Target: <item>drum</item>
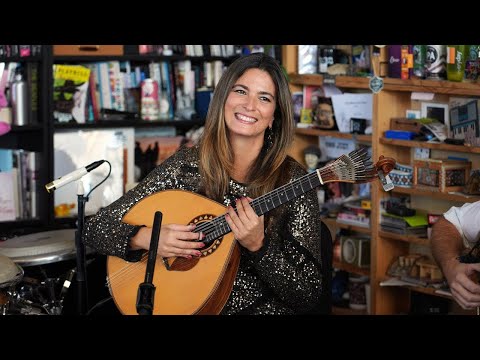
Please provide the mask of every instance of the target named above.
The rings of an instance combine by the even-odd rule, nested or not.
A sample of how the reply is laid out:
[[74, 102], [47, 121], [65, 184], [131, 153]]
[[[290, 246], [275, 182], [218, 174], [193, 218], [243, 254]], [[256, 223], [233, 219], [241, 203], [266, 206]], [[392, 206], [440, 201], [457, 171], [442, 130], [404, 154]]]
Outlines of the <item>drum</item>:
[[24, 267], [40, 265], [52, 263], [74, 258], [76, 253], [75, 246], [75, 229], [63, 229], [61, 230], [56, 230], [31, 234], [12, 238], [0, 243], [0, 254], [9, 258], [15, 263]]
[[6, 314], [9, 307], [12, 293], [12, 291], [20, 280], [21, 280], [24, 274], [23, 269], [6, 256], [0, 255], [0, 314]]
[[20, 281], [24, 273], [22, 268], [6, 256], [0, 255], [0, 288], [6, 288], [16, 284]]

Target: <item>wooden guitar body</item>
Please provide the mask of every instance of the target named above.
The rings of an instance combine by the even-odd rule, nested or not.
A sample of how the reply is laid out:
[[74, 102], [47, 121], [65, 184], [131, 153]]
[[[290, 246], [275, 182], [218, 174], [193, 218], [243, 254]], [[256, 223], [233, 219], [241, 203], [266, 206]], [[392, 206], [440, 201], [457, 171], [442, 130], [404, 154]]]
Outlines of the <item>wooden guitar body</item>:
[[[166, 269], [161, 258], [157, 257], [153, 282], [156, 288], [153, 315], [164, 315], [219, 314], [225, 304], [232, 289], [240, 260], [240, 253], [239, 246], [234, 238], [232, 233], [228, 233], [209, 246], [201, 250], [203, 255], [196, 259], [175, 258], [169, 259], [170, 270]], [[143, 199], [133, 206], [123, 218], [123, 222], [133, 225], [144, 225], [152, 227], [155, 212], [160, 210], [163, 214], [162, 224], [180, 224], [201, 223], [226, 213], [225, 206], [200, 195], [182, 190], [166, 190], [151, 195]], [[123, 314], [137, 315], [136, 300], [138, 287], [144, 280], [147, 261], [143, 260], [135, 263], [129, 262], [114, 256], [109, 256], [107, 260], [107, 272], [111, 293], [118, 308]]]

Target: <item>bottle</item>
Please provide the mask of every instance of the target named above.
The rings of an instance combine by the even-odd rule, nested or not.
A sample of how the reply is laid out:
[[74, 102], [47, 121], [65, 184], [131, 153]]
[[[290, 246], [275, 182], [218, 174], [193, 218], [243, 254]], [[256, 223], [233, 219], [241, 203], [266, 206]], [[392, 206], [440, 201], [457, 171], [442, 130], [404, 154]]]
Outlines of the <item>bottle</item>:
[[465, 69], [465, 63], [467, 55], [467, 45], [447, 45], [447, 79], [450, 81], [455, 81], [459, 82], [463, 81]]
[[11, 87], [11, 100], [13, 120], [13, 124], [19, 126], [27, 125], [28, 121], [28, 109], [27, 86], [27, 82], [23, 79], [22, 68], [18, 66], [15, 71], [15, 75], [14, 80]]

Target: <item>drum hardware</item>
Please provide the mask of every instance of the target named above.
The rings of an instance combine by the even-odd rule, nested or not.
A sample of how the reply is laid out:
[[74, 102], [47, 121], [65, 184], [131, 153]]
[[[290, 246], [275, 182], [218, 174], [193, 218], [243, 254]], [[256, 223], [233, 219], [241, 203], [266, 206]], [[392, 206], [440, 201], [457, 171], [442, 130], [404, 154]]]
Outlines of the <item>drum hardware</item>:
[[59, 262], [75, 258], [75, 229], [63, 229], [14, 237], [0, 243], [0, 314], [7, 315], [23, 314], [28, 315], [58, 315], [62, 314], [66, 297], [75, 272], [75, 268], [71, 269], [68, 263]]

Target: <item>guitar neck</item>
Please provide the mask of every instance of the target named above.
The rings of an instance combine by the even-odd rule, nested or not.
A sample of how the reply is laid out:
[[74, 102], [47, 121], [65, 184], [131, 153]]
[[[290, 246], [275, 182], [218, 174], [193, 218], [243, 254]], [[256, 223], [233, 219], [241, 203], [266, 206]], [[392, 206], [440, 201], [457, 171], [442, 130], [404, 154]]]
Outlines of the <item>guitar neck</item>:
[[292, 182], [282, 186], [268, 193], [257, 198], [250, 203], [258, 216], [260, 216], [293, 199], [321, 185], [321, 182], [319, 176], [316, 171], [311, 173], [307, 174]]
[[[320, 181], [322, 170], [323, 169], [307, 174], [290, 183], [282, 186], [272, 191], [253, 200], [250, 204], [258, 216], [263, 215], [281, 205], [323, 184], [323, 181]], [[214, 226], [214, 230], [206, 234], [204, 242], [209, 243], [218, 238], [229, 233], [231, 230], [223, 215], [215, 218], [211, 222]], [[195, 230], [197, 232], [202, 231], [201, 227]]]

